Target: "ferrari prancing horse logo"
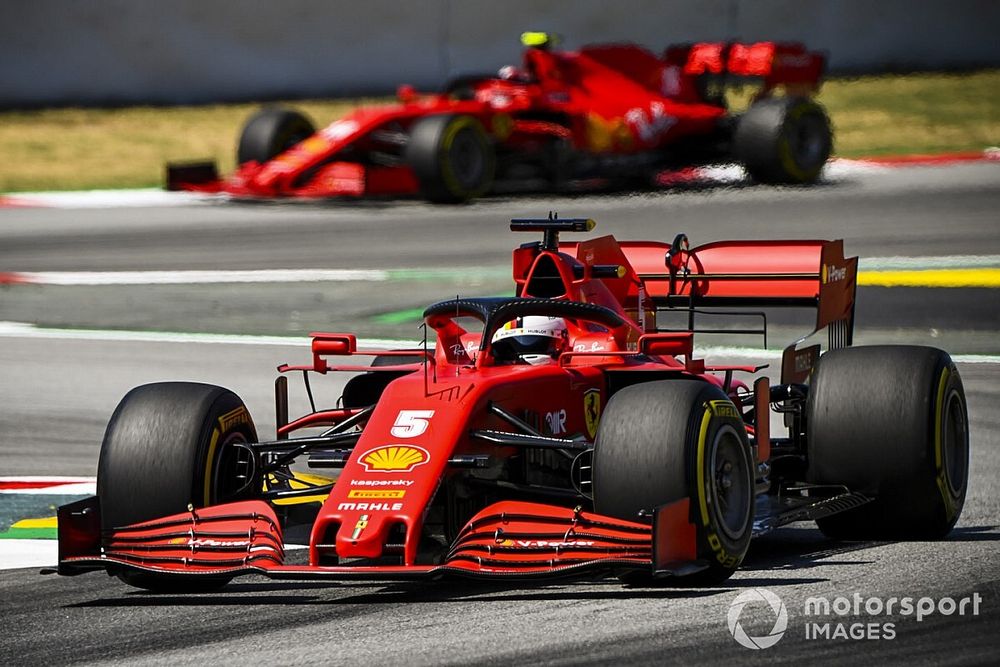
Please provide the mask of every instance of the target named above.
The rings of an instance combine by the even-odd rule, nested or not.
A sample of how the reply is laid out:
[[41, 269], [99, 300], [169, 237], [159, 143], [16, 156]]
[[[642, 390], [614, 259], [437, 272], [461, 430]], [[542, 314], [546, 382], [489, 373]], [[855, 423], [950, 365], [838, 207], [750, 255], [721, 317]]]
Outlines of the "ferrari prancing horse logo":
[[596, 438], [596, 436], [601, 413], [601, 394], [599, 389], [594, 388], [586, 391], [584, 395], [584, 413], [587, 432], [590, 439]]

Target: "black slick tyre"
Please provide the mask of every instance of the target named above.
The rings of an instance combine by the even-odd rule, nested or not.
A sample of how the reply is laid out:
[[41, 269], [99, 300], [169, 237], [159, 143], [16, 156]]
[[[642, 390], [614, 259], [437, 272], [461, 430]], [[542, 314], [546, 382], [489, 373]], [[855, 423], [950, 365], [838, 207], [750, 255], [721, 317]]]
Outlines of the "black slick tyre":
[[437, 115], [418, 119], [411, 128], [405, 155], [407, 162], [413, 170], [424, 197], [433, 202], [442, 203], [460, 203], [483, 195], [492, 187], [496, 164], [495, 150], [489, 137], [480, 122], [471, 116], [461, 115]]
[[813, 373], [807, 406], [808, 481], [821, 484], [839, 484], [874, 498], [870, 504], [817, 521], [821, 530], [829, 537], [851, 539], [935, 539], [945, 537], [959, 519], [965, 500], [969, 476], [969, 430], [965, 393], [959, 373], [947, 353], [934, 348], [913, 346], [870, 346], [831, 351], [821, 357]]
[[[754, 496], [753, 464], [744, 426], [736, 408], [719, 388], [703, 381], [683, 379], [638, 384], [620, 390], [611, 398], [601, 419], [594, 450], [594, 508], [597, 513], [634, 521], [639, 520], [639, 510], [652, 511], [660, 506], [686, 498], [690, 500], [691, 520], [696, 526], [697, 557], [708, 564], [708, 569], [692, 576], [665, 580], [665, 584], [710, 585], [724, 581], [737, 569], [747, 551], [753, 528]], [[648, 584], [649, 577], [638, 573], [625, 581]]]
[[[230, 390], [206, 384], [170, 382], [144, 385], [131, 390], [118, 405], [107, 427], [100, 454], [96, 492], [100, 498], [102, 526], [106, 530], [186, 511], [189, 504], [196, 507], [257, 497], [261, 491], [250, 482], [254, 478], [253, 459], [242, 443], [257, 442], [255, 427], [243, 402]], [[225, 584], [230, 578], [188, 578], [127, 571], [119, 576], [131, 585], [152, 590], [209, 590]]]
[[302, 114], [292, 110], [274, 107], [267, 107], [259, 111], [248, 120], [243, 129], [239, 140], [237, 152], [237, 165], [252, 161], [265, 163], [315, 133], [314, 125]]
[[778, 184], [804, 184], [816, 182], [832, 150], [832, 132], [829, 120], [822, 106], [810, 98], [798, 97], [771, 97], [754, 102], [738, 120], [733, 138], [733, 150], [735, 159], [744, 165], [751, 178], [759, 182]]

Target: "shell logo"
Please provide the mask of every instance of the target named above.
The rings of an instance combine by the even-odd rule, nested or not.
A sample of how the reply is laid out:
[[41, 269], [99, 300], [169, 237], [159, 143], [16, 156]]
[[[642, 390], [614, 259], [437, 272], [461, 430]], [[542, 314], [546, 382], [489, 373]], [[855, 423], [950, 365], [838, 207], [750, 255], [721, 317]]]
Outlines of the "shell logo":
[[386, 445], [369, 450], [359, 460], [368, 472], [408, 472], [430, 460], [430, 455], [426, 450], [420, 447], [405, 445]]

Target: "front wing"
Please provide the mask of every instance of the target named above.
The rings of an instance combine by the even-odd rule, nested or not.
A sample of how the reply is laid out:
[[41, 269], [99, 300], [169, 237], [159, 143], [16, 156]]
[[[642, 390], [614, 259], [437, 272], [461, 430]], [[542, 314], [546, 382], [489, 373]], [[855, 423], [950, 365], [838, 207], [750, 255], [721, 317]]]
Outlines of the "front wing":
[[321, 566], [285, 564], [285, 548], [281, 526], [272, 508], [264, 501], [244, 501], [200, 509], [107, 531], [100, 531], [100, 503], [96, 496], [59, 508], [59, 574], [72, 575], [101, 568], [112, 572], [127, 570], [190, 577], [213, 577], [258, 574], [276, 579], [375, 580], [435, 578], [449, 575], [485, 579], [529, 579], [599, 572], [647, 571], [657, 577], [681, 576], [704, 570], [708, 564], [696, 560], [693, 526], [688, 521], [689, 505], [687, 499], [660, 508], [654, 515], [652, 525], [621, 520], [575, 509], [523, 502], [502, 502], [489, 506], [473, 518], [458, 535], [442, 563], [434, 565], [351, 565]]
[[[655, 579], [692, 575], [708, 568], [708, 563], [697, 558], [696, 527], [689, 521], [690, 501], [683, 499], [655, 509], [650, 524], [622, 520], [580, 510], [534, 503], [503, 501], [487, 507], [466, 524], [439, 565], [352, 565], [321, 566], [286, 564], [282, 528], [272, 508], [263, 501], [245, 501], [214, 506], [102, 532], [97, 496], [61, 507], [58, 514], [59, 574], [72, 575], [103, 569], [112, 572], [130, 570], [184, 577], [212, 577], [260, 574], [274, 579], [351, 580], [390, 580], [458, 577], [511, 580], [577, 576], [596, 573], [648, 572]], [[753, 535], [761, 535], [793, 521], [812, 520], [858, 508], [872, 499], [840, 487], [813, 487], [800, 494], [758, 497]]]

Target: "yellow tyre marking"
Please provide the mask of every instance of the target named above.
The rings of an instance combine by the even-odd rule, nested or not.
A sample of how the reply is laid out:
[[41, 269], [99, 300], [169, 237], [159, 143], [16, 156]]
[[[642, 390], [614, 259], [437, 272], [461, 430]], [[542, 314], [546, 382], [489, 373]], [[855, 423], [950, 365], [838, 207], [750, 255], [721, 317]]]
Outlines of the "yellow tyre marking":
[[707, 502], [707, 490], [705, 484], [704, 466], [707, 435], [713, 414], [711, 410], [706, 408], [702, 418], [697, 446], [697, 476], [696, 474], [698, 496], [700, 512], [703, 525], [709, 527], [709, 516]]
[[858, 285], [892, 287], [938, 287], [957, 288], [980, 287], [1000, 287], [1000, 268], [913, 270], [863, 272], [858, 275]]
[[936, 403], [935, 422], [935, 465], [938, 470], [943, 469], [942, 465], [943, 461], [942, 441], [943, 409], [944, 393], [947, 380], [950, 374], [950, 369], [944, 368], [941, 374], [938, 387]]
[[455, 137], [459, 131], [468, 125], [468, 118], [460, 117], [448, 125], [442, 138], [441, 149], [442, 161], [442, 173], [447, 183], [449, 190], [456, 194], [465, 194], [455, 175], [452, 165], [449, 159], [444, 158], [450, 151]]
[[513, 131], [514, 123], [509, 114], [498, 114], [492, 118], [492, 129], [493, 133], [498, 140], [503, 141], [507, 139]]
[[944, 407], [945, 390], [950, 374], [950, 369], [946, 367], [942, 372], [939, 382], [936, 401], [935, 418], [935, 454], [936, 482], [942, 496], [946, 512], [946, 517], [950, 520], [954, 514], [955, 508], [951, 493], [946, 476], [943, 449]]
[[[792, 155], [787, 137], [783, 136], [779, 140], [778, 148], [780, 160], [786, 171], [800, 181], [805, 181], [815, 177], [821, 168], [822, 170], [822, 165], [817, 169], [807, 172], [799, 168]], [[787, 117], [792, 120], [797, 120], [803, 115], [814, 110], [813, 105], [806, 103], [797, 106], [790, 110]]]
[[211, 437], [207, 454], [204, 487], [204, 500], [203, 505], [208, 506], [212, 500], [210, 495], [215, 455], [221, 431], [231, 429], [241, 424], [251, 424], [250, 416], [245, 406], [242, 405], [222, 415], [218, 418], [219, 427], [214, 429]]
[[[448, 125], [442, 138], [440, 156], [448, 153], [458, 132], [468, 127], [475, 127], [479, 124], [477, 120], [468, 116], [460, 116]], [[480, 195], [485, 189], [481, 187], [475, 190], [467, 190], [459, 183], [449, 160], [442, 158], [442, 174], [449, 189], [454, 195], [471, 197]]]
[[708, 545], [715, 554], [715, 559], [724, 567], [731, 568], [736, 566], [740, 559], [736, 556], [728, 553], [720, 538], [713, 530], [710, 522], [707, 499], [708, 492], [705, 471], [705, 455], [707, 447], [707, 437], [713, 416], [728, 419], [741, 419], [732, 403], [726, 400], [707, 401], [700, 426], [697, 447], [697, 489], [700, 515], [703, 526], [707, 529], [706, 538]]
[[212, 478], [212, 470], [215, 452], [220, 434], [220, 429], [214, 428], [209, 445], [206, 463], [206, 470], [204, 484], [204, 499], [203, 504], [207, 506], [210, 502], [210, 494]]

